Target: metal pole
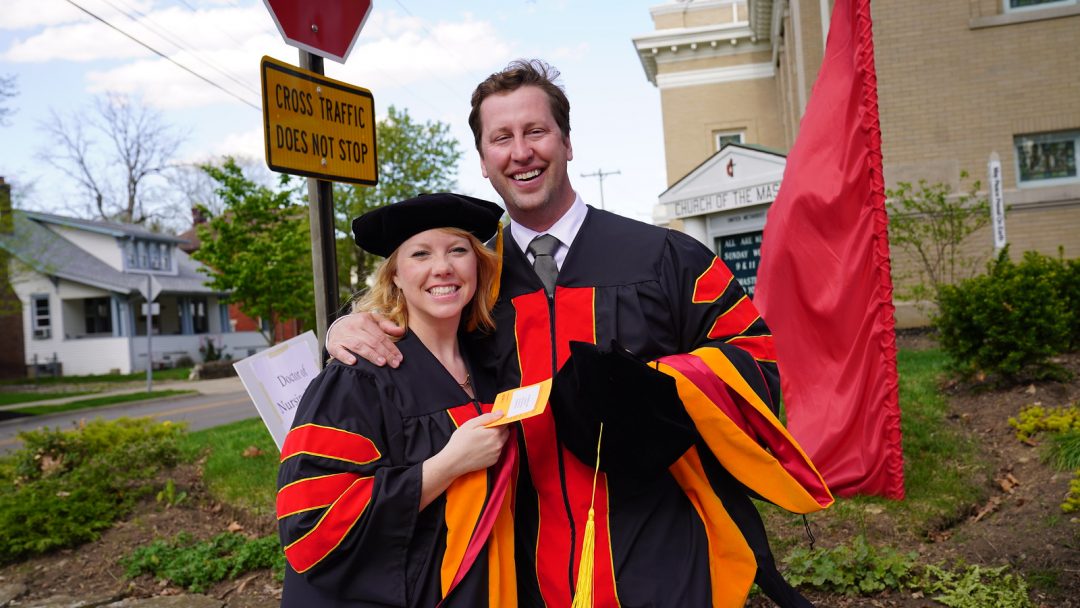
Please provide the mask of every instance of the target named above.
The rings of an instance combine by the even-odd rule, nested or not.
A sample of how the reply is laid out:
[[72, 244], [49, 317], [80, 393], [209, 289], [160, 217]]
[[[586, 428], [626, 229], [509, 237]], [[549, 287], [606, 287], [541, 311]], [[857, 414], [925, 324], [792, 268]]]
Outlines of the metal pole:
[[146, 308], [147, 306], [146, 319], [147, 343], [147, 373], [146, 378], [147, 382], [147, 386], [146, 390], [148, 393], [152, 391], [152, 317], [153, 313], [152, 302], [149, 298], [149, 294], [151, 294], [152, 285], [151, 284], [152, 276], [147, 273]]
[[607, 175], [616, 175], [620, 174], [620, 171], [605, 172], [599, 168], [596, 172], [588, 174], [582, 173], [581, 177], [597, 177], [599, 182], [600, 198], [600, 208], [604, 210], [603, 180]]
[[[333, 198], [331, 182], [308, 177], [310, 231], [312, 242], [312, 257], [315, 293], [316, 319], [316, 331], [319, 343], [323, 344], [327, 328], [334, 318], [338, 308], [338, 292]], [[305, 51], [299, 51], [301, 67], [320, 75], [324, 74], [323, 58]]]

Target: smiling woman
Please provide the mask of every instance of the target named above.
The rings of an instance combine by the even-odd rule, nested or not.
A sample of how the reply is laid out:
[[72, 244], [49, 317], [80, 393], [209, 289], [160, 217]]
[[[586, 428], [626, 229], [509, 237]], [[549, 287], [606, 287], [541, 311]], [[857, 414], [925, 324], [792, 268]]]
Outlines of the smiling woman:
[[516, 606], [508, 483], [517, 452], [506, 426], [493, 425], [503, 414], [490, 412], [495, 380], [466, 331], [491, 329], [498, 264], [495, 254], [481, 243], [497, 233], [502, 209], [494, 203], [452, 194], [431, 194], [379, 208], [356, 219], [352, 225], [357, 244], [369, 252], [387, 257], [377, 272], [375, 284], [356, 306], [396, 321], [406, 332], [397, 344], [410, 362], [397, 368], [379, 368], [363, 360], [351, 366], [334, 361], [308, 387], [283, 447], [277, 502], [280, 535], [288, 562], [282, 606], [353, 606], [378, 604], [412, 606]]

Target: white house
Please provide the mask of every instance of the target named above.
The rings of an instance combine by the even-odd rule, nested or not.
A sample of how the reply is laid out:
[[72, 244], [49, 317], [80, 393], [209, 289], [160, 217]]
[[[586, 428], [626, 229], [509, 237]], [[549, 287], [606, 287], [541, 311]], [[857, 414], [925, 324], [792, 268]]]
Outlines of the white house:
[[201, 362], [200, 347], [212, 340], [216, 348], [238, 360], [268, 346], [259, 332], [235, 332], [230, 324], [225, 295], [204, 285], [208, 277], [199, 271], [200, 265], [177, 247], [185, 241], [173, 236], [154, 233], [135, 225], [78, 219], [43, 213], [14, 210], [12, 233], [0, 233], [0, 247], [11, 254], [10, 281], [23, 307], [24, 350], [28, 366], [58, 362], [65, 376], [114, 372], [129, 373], [148, 368], [146, 300], [144, 295], [151, 276], [160, 290], [155, 300], [150, 339], [154, 366], [171, 366], [184, 357]]

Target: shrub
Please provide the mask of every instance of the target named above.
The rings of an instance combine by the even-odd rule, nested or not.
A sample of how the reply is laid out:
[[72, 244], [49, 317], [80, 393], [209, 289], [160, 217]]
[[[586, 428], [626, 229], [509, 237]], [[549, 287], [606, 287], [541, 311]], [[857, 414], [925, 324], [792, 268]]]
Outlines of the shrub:
[[202, 542], [195, 542], [192, 536], [183, 532], [171, 541], [159, 540], [137, 549], [121, 560], [126, 576], [131, 577], [148, 574], [196, 593], [204, 592], [214, 583], [236, 577], [251, 570], [273, 568], [277, 574], [284, 571], [284, 556], [276, 535], [252, 539], [233, 533], [226, 532]]
[[237, 375], [232, 360], [228, 359], [198, 364], [193, 368], [192, 374], [192, 378], [202, 380], [229, 377]]
[[940, 288], [939, 312], [932, 320], [939, 333], [941, 345], [950, 357], [952, 369], [966, 378], [985, 373], [1007, 382], [1015, 382], [1025, 377], [1044, 378], [1060, 375], [1063, 371], [1049, 361], [1055, 355], [1069, 350], [1077, 321], [1077, 312], [1069, 307], [1074, 264], [1028, 251], [1018, 265], [1010, 260], [1006, 249], [989, 266], [986, 274]]
[[1027, 585], [1023, 578], [1006, 572], [1007, 567], [987, 568], [976, 565], [952, 571], [933, 565], [923, 567], [923, 574], [914, 585], [933, 596], [934, 600], [951, 608], [982, 608], [992, 606], [996, 608], [1030, 608], [1032, 604], [1028, 596]]
[[122, 419], [114, 422], [94, 421], [72, 431], [44, 429], [20, 434], [25, 446], [10, 458], [0, 490], [0, 551], [0, 563], [12, 562], [25, 557], [94, 540], [115, 521], [126, 514], [139, 499], [153, 492], [154, 478], [163, 468], [173, 466], [179, 459], [179, 441], [183, 428], [167, 422]]
[[900, 589], [911, 576], [916, 557], [915, 553], [902, 554], [890, 548], [876, 548], [868, 544], [865, 538], [860, 535], [853, 540], [851, 546], [843, 545], [834, 548], [809, 550], [804, 548], [796, 548], [783, 560], [786, 565], [785, 576], [791, 584], [797, 586], [805, 584], [821, 590], [850, 595], [867, 595], [889, 589]]
[[1017, 429], [1017, 438], [1022, 441], [1028, 440], [1036, 434], [1046, 432], [1056, 434], [1071, 432], [1080, 432], [1080, 406], [1075, 404], [1070, 406], [1057, 408], [1034, 405], [1022, 408], [1017, 417], [1010, 417], [1008, 421], [1009, 425]]
[[[908, 281], [900, 280], [896, 293], [898, 299], [930, 300], [937, 301], [942, 287], [973, 275], [985, 256], [967, 254], [964, 246], [971, 236], [990, 223], [989, 199], [977, 195], [981, 185], [977, 180], [965, 191], [954, 193], [952, 186], [946, 183], [930, 183], [920, 179], [918, 184], [899, 182], [896, 189], [886, 190], [890, 245], [906, 251], [917, 263], [917, 270], [908, 276], [899, 275], [898, 279], [917, 279], [909, 286], [905, 285]], [[960, 182], [969, 178], [967, 171], [960, 171]]]

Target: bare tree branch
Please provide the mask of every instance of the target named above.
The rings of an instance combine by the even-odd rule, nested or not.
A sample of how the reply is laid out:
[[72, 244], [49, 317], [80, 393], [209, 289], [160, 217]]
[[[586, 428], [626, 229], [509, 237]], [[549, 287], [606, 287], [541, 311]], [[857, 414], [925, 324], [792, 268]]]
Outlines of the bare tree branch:
[[0, 76], [0, 126], [5, 126], [10, 125], [9, 118], [15, 111], [7, 105], [7, 101], [15, 97], [18, 93], [15, 76]]
[[54, 112], [48, 122], [42, 124], [42, 128], [51, 138], [53, 145], [39, 154], [41, 158], [73, 179], [88, 198], [94, 216], [102, 219], [141, 224], [161, 218], [160, 210], [167, 206], [169, 195], [164, 189], [153, 187], [154, 177], [165, 177], [183, 138], [164, 122], [160, 114], [121, 95], [110, 94], [96, 101], [93, 114], [77, 113], [66, 120]]

